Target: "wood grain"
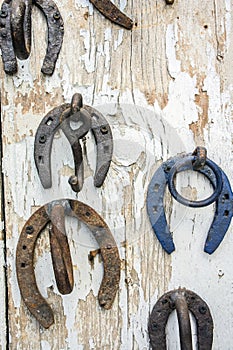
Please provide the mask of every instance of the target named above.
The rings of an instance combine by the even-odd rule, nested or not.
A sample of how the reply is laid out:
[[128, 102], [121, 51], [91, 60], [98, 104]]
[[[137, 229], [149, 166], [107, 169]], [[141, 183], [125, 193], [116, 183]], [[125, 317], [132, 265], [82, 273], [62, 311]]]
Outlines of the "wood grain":
[[[2, 130], [6, 239], [8, 279], [9, 349], [26, 350], [69, 350], [138, 350], [149, 349], [147, 326], [149, 314], [158, 298], [164, 293], [180, 286], [194, 291], [208, 303], [214, 320], [214, 350], [231, 349], [233, 329], [232, 225], [218, 250], [211, 257], [203, 252], [203, 246], [214, 211], [213, 206], [203, 209], [189, 209], [178, 204], [166, 193], [166, 210], [177, 249], [170, 257], [164, 253], [152, 231], [146, 211], [146, 193], [150, 179], [161, 162], [182, 151], [192, 152], [197, 144], [207, 146], [209, 157], [221, 166], [232, 182], [233, 86], [232, 60], [233, 56], [233, 37], [232, 22], [233, 4], [232, 0], [196, 1], [191, 2], [176, 0], [172, 6], [166, 5], [164, 0], [116, 0], [115, 4], [137, 23], [130, 32], [112, 24], [94, 9], [88, 0], [61, 0], [58, 5], [66, 27], [62, 49], [53, 77], [44, 77], [40, 71], [46, 48], [46, 23], [38, 9], [33, 8], [33, 24], [32, 51], [28, 60], [18, 62], [19, 72], [12, 77], [4, 74], [1, 62]], [[37, 245], [35, 263], [37, 283], [42, 294], [51, 305], [55, 316], [55, 324], [47, 330], [40, 328], [36, 320], [28, 312], [20, 296], [15, 272], [15, 254], [18, 237], [25, 222], [38, 207], [57, 198], [77, 198], [95, 209], [105, 220], [117, 241], [122, 261], [122, 271], [119, 292], [111, 311], [102, 311], [98, 305], [97, 296], [103, 272], [102, 263], [97, 255], [92, 266], [88, 260], [89, 252], [98, 248], [87, 228], [71, 218], [66, 223], [74, 270], [74, 290], [70, 295], [61, 296], [56, 288], [49, 248], [48, 232], [43, 233]], [[104, 113], [112, 128], [114, 140], [113, 160], [105, 183], [101, 189], [94, 188], [95, 151], [92, 136], [88, 134], [86, 143], [87, 153], [84, 160], [85, 180], [82, 192], [76, 197], [67, 182], [74, 166], [70, 147], [62, 133], [57, 134], [52, 150], [53, 189], [44, 190], [39, 181], [33, 157], [34, 136], [41, 119], [53, 108], [70, 101], [74, 92], [82, 93], [85, 104], [92, 105]], [[210, 184], [200, 176], [185, 173], [178, 176], [177, 187], [185, 196], [206, 197], [211, 191]], [[0, 268], [1, 291], [0, 342], [2, 350], [6, 347], [4, 317], [4, 269]], [[168, 335], [168, 349], [180, 349], [175, 315], [169, 320]], [[3, 243], [1, 239], [1, 266], [3, 266]]]

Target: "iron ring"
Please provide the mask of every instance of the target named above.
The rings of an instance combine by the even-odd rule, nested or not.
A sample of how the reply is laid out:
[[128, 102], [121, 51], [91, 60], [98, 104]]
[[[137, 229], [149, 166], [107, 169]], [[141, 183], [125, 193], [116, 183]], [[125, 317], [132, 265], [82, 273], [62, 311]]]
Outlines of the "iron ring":
[[[197, 158], [196, 156], [192, 155], [193, 156], [188, 156], [180, 160], [179, 162], [175, 163], [169, 172], [168, 177], [168, 185], [171, 195], [180, 203], [186, 206], [196, 208], [208, 206], [217, 200], [221, 192], [223, 184], [222, 179], [222, 174], [220, 169], [214, 162], [207, 158], [205, 164], [208, 167], [212, 170], [216, 178], [216, 186], [212, 195], [205, 199], [198, 201], [193, 201], [185, 198], [180, 195], [176, 189], [174, 182], [176, 174], [182, 171], [190, 169], [190, 167]], [[194, 170], [192, 166], [193, 171]]]

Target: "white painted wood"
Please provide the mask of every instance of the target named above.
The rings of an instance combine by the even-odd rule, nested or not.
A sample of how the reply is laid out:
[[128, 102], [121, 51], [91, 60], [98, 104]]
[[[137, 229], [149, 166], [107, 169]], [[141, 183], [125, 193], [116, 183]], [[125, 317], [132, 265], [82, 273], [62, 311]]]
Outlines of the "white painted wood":
[[[138, 23], [130, 33], [112, 24], [97, 12], [87, 0], [62, 1], [58, 4], [65, 23], [64, 44], [53, 77], [45, 77], [39, 72], [45, 52], [45, 22], [38, 10], [33, 8], [33, 43], [32, 52], [28, 60], [19, 62], [19, 73], [13, 77], [6, 76], [1, 68], [3, 147], [3, 170], [4, 174], [8, 272], [10, 349], [102, 350], [141, 350], [149, 348], [147, 329], [148, 316], [159, 296], [168, 291], [180, 286], [188, 288], [199, 294], [210, 306], [214, 320], [214, 350], [232, 350], [233, 314], [232, 291], [232, 225], [218, 250], [211, 257], [203, 252], [203, 246], [213, 214], [213, 206], [203, 209], [186, 209], [166, 196], [166, 209], [177, 250], [170, 256], [164, 253], [152, 231], [146, 211], [146, 193], [151, 177], [161, 162], [182, 151], [190, 152], [198, 145], [206, 145], [210, 158], [220, 165], [232, 181], [232, 111], [233, 83], [232, 65], [233, 39], [232, 22], [233, 4], [232, 0], [194, 1], [175, 0], [174, 6], [166, 6], [164, 0], [114, 1]], [[39, 289], [54, 310], [55, 324], [48, 330], [42, 329], [27, 310], [20, 296], [15, 272], [15, 254], [18, 237], [25, 222], [38, 206], [57, 198], [76, 198], [94, 207], [105, 219], [116, 239], [122, 260], [122, 271], [120, 289], [112, 309], [104, 312], [98, 305], [97, 296], [103, 270], [97, 256], [93, 270], [88, 261], [88, 252], [98, 248], [89, 231], [75, 220], [67, 219], [67, 231], [73, 260], [75, 284], [73, 293], [62, 297], [57, 290], [51, 264], [47, 231], [43, 233], [37, 245], [35, 267]], [[74, 92], [82, 92], [85, 104], [93, 105], [104, 113], [112, 127], [114, 138], [114, 151], [112, 164], [104, 186], [100, 190], [93, 187], [93, 173], [95, 166], [95, 152], [91, 135], [87, 139], [87, 157], [85, 161], [85, 183], [82, 191], [77, 197], [66, 182], [73, 171], [73, 161], [69, 144], [61, 133], [57, 135], [52, 151], [53, 188], [43, 191], [36, 170], [33, 157], [33, 144], [37, 126], [48, 111], [64, 102], [69, 102]], [[193, 173], [178, 175], [178, 187], [183, 194], [203, 197], [211, 192], [208, 182]], [[174, 316], [169, 322], [168, 350], [180, 349]], [[1, 321], [2, 345], [4, 349], [4, 325]], [[4, 291], [3, 270], [0, 284]]]

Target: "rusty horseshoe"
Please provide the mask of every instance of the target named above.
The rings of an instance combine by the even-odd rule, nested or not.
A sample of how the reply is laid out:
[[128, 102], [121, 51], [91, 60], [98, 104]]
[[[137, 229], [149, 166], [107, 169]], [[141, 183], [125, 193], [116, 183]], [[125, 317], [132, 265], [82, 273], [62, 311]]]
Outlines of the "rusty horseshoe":
[[0, 45], [2, 52], [2, 58], [4, 67], [4, 71], [8, 74], [13, 74], [17, 72], [17, 65], [16, 56], [21, 60], [28, 58], [31, 50], [31, 9], [33, 4], [37, 6], [42, 12], [46, 18], [48, 30], [48, 42], [47, 49], [41, 70], [46, 75], [52, 75], [55, 68], [56, 62], [62, 45], [64, 32], [64, 26], [62, 18], [58, 8], [53, 0], [4, 0], [1, 7], [0, 18]]
[[24, 226], [17, 245], [16, 260], [16, 268], [19, 288], [23, 299], [29, 310], [43, 327], [48, 328], [54, 323], [54, 319], [52, 309], [40, 293], [37, 286], [33, 264], [34, 252], [37, 240], [42, 230], [50, 223], [52, 227], [56, 227], [57, 232], [53, 231], [51, 243], [51, 250], [56, 280], [60, 286], [64, 294], [71, 293], [73, 286], [73, 277], [70, 272], [72, 268], [71, 263], [70, 252], [64, 252], [62, 257], [63, 247], [68, 245], [66, 239], [59, 239], [63, 236], [66, 235], [64, 231], [64, 221], [61, 219], [62, 224], [57, 223], [57, 219], [61, 213], [62, 218], [66, 215], [74, 217], [86, 224], [90, 230], [99, 245], [104, 267], [104, 274], [98, 294], [99, 305], [105, 309], [110, 309], [114, 301], [119, 286], [120, 274], [120, 259], [118, 249], [115, 241], [105, 221], [89, 206], [77, 200], [64, 199], [51, 202], [39, 208], [29, 219]]
[[197, 294], [189, 290], [179, 288], [178, 290], [174, 290], [164, 294], [157, 302], [154, 307], [149, 318], [148, 328], [151, 346], [153, 350], [167, 350], [166, 339], [166, 325], [170, 314], [176, 309], [178, 319], [181, 350], [193, 350], [191, 328], [189, 314], [189, 310], [191, 311], [196, 321], [197, 327], [197, 342], [199, 350], [211, 350], [213, 339], [213, 320], [208, 306], [204, 300], [200, 298]]
[[[75, 192], [79, 192], [82, 188], [84, 179], [82, 149], [80, 143], [80, 141], [90, 129], [93, 133], [96, 145], [97, 159], [94, 180], [94, 185], [98, 187], [102, 186], [111, 163], [113, 148], [112, 134], [109, 124], [102, 114], [93, 108], [82, 104], [82, 96], [79, 94], [74, 94], [71, 104], [64, 104], [55, 108], [44, 117], [39, 126], [36, 133], [34, 147], [34, 156], [36, 165], [41, 182], [44, 188], [49, 188], [52, 186], [51, 173], [51, 148], [55, 132], [60, 128], [64, 133], [68, 140], [71, 146], [74, 158], [75, 168], [75, 175], [70, 177], [69, 182], [72, 188]], [[71, 121], [81, 122], [81, 126], [77, 129], [73, 130], [70, 125]]]

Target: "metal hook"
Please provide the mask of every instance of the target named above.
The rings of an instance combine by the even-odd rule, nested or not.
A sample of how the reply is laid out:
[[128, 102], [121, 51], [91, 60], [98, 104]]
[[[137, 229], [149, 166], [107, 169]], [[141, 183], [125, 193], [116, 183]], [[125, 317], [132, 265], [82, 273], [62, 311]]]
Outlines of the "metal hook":
[[[102, 186], [110, 166], [112, 156], [113, 146], [112, 135], [110, 127], [107, 121], [102, 114], [92, 107], [84, 105], [85, 106], [78, 105], [81, 100], [81, 94], [74, 94], [71, 105], [65, 104], [52, 110], [44, 117], [39, 126], [35, 137], [34, 152], [34, 156], [36, 165], [41, 182], [44, 188], [49, 188], [52, 186], [51, 173], [51, 149], [54, 135], [58, 128], [61, 128], [68, 140], [71, 146], [74, 158], [75, 168], [75, 175], [70, 178], [69, 182], [72, 188], [75, 192], [79, 192], [83, 185], [83, 162], [81, 146], [79, 140], [85, 136], [89, 129], [92, 131], [96, 143], [97, 157], [96, 168], [94, 178], [94, 185], [98, 187]], [[70, 126], [70, 120], [82, 121], [82, 125], [78, 130], [73, 130]], [[76, 113], [72, 113], [76, 107]], [[75, 105], [74, 101], [77, 101], [77, 104], [74, 108]]]
[[48, 33], [48, 44], [46, 53], [41, 70], [45, 75], [52, 75], [55, 68], [55, 65], [62, 45], [64, 32], [64, 24], [58, 8], [53, 0], [4, 0], [1, 7], [0, 18], [0, 45], [2, 52], [2, 58], [4, 67], [4, 71], [8, 74], [13, 74], [17, 72], [17, 66], [16, 55], [20, 60], [28, 58], [31, 50], [31, 8], [34, 3], [43, 13], [47, 21]]
[[[86, 224], [90, 230], [99, 245], [104, 267], [104, 274], [98, 294], [99, 305], [105, 309], [110, 309], [114, 301], [119, 286], [120, 276], [120, 266], [121, 264], [118, 249], [115, 241], [105, 221], [89, 206], [79, 201], [75, 200], [64, 199], [48, 203], [37, 210], [29, 219], [24, 226], [18, 241], [16, 255], [16, 268], [19, 287], [22, 297], [29, 310], [43, 327], [48, 328], [54, 323], [54, 319], [52, 310], [40, 293], [37, 286], [33, 264], [34, 252], [37, 240], [41, 232], [50, 222], [56, 229], [59, 235], [54, 232], [54, 236], [51, 241], [53, 264], [55, 271], [56, 280], [61, 282], [60, 286], [65, 294], [70, 293], [73, 287], [72, 276], [69, 281], [70, 285], [70, 290], [66, 290], [67, 286], [67, 281], [65, 281], [65, 289], [62, 284], [68, 272], [72, 270], [71, 262], [69, 260], [69, 253], [67, 257], [62, 244], [64, 240], [60, 241], [63, 229], [63, 218], [61, 219], [62, 225], [56, 223], [59, 213], [74, 217]], [[67, 242], [65, 238], [65, 247]]]
[[205, 301], [192, 291], [179, 288], [178, 290], [174, 290], [164, 294], [157, 302], [154, 307], [149, 318], [148, 329], [151, 345], [153, 350], [167, 350], [166, 341], [166, 334], [165, 330], [168, 319], [172, 311], [176, 310], [178, 318], [180, 339], [181, 350], [193, 350], [192, 341], [191, 328], [189, 314], [189, 309], [192, 313], [197, 323], [197, 341], [199, 350], [209, 350], [212, 348], [213, 336], [213, 320], [208, 306]]
[[[152, 227], [164, 250], [169, 254], [175, 250], [173, 239], [166, 219], [163, 200], [167, 183], [172, 194], [180, 203], [193, 207], [198, 207], [211, 204], [215, 200], [215, 215], [209, 230], [205, 244], [204, 251], [211, 254], [216, 250], [222, 241], [227, 231], [231, 221], [233, 213], [233, 195], [229, 181], [225, 173], [213, 162], [207, 158], [205, 166], [197, 169], [193, 168], [193, 163], [197, 160], [196, 156], [189, 154], [184, 154], [170, 159], [161, 165], [155, 173], [148, 187], [147, 200], [147, 210]], [[214, 189], [214, 193], [208, 198], [202, 201], [197, 202], [188, 200], [180, 196], [175, 189], [174, 182], [174, 177], [177, 172], [188, 170], [189, 168], [199, 172], [208, 178]]]

